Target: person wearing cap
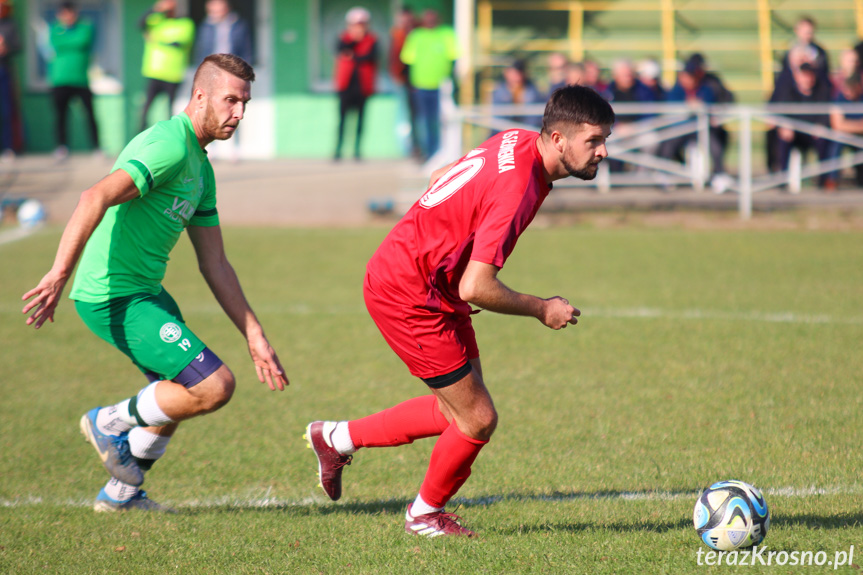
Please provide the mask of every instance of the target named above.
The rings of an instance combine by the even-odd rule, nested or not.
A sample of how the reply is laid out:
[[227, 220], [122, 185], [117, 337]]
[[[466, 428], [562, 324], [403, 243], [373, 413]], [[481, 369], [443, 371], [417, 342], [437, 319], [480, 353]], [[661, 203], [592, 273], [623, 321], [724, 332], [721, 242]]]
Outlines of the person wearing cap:
[[815, 20], [808, 16], [803, 16], [797, 20], [794, 26], [795, 38], [791, 45], [789, 50], [784, 56], [782, 69], [777, 80], [777, 84], [792, 80], [796, 69], [791, 60], [792, 52], [798, 51], [804, 54], [806, 59], [811, 65], [819, 83], [828, 81], [830, 75], [828, 55], [824, 48], [817, 43], [814, 38], [816, 27]]
[[369, 29], [370, 13], [363, 7], [354, 7], [346, 13], [346, 29], [342, 31], [338, 38], [334, 77], [335, 87], [339, 97], [339, 114], [338, 135], [334, 158], [338, 162], [341, 158], [346, 118], [349, 112], [356, 112], [356, 135], [354, 143], [354, 159], [360, 160], [361, 139], [365, 106], [367, 99], [375, 92], [375, 80], [377, 72], [378, 50], [378, 39]]
[[[770, 99], [770, 103], [789, 103], [793, 104], [818, 103], [827, 103], [831, 101], [831, 86], [829, 80], [825, 81], [820, 77], [817, 66], [809, 60], [810, 56], [804, 48], [796, 47], [789, 52], [788, 58], [792, 73], [792, 82], [778, 83]], [[780, 169], [784, 171], [788, 170], [791, 149], [795, 147], [805, 154], [808, 150], [815, 149], [820, 162], [829, 158], [830, 150], [830, 141], [807, 133], [796, 131], [790, 128], [779, 126], [776, 130], [775, 155]], [[802, 115], [797, 114], [790, 116], [796, 120], [827, 127], [830, 122], [829, 115], [815, 113]], [[821, 175], [818, 184], [828, 189], [834, 187], [835, 182], [827, 175]]]

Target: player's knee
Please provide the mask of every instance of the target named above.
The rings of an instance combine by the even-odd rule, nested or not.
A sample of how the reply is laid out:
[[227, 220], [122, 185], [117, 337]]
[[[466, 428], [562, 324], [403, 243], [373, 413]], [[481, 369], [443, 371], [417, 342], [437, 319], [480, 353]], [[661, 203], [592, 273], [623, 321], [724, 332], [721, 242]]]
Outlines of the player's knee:
[[236, 382], [233, 374], [225, 365], [205, 380], [206, 392], [201, 397], [201, 410], [204, 412], [211, 412], [217, 410], [227, 404], [233, 396]]
[[234, 376], [230, 370], [226, 370], [227, 373], [219, 380], [217, 388], [213, 398], [213, 409], [218, 409], [227, 404], [232, 397], [235, 390], [236, 382]]
[[469, 435], [476, 439], [486, 441], [490, 440], [497, 426], [498, 420], [498, 415], [493, 405], [488, 405], [476, 410], [473, 415], [471, 423]]

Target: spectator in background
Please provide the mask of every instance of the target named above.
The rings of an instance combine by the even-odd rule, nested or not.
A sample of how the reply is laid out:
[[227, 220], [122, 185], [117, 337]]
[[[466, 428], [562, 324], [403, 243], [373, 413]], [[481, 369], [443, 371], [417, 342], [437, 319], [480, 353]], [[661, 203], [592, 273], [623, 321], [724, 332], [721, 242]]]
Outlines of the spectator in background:
[[69, 155], [67, 135], [67, 115], [72, 98], [79, 98], [86, 111], [92, 146], [99, 151], [99, 135], [93, 107], [93, 95], [89, 87], [88, 71], [95, 38], [95, 30], [91, 22], [80, 19], [77, 7], [71, 2], [64, 2], [59, 7], [56, 17], [50, 28], [49, 38], [53, 59], [49, 62], [48, 73], [49, 82], [52, 86], [52, 96], [56, 117], [56, 130], [57, 146], [53, 154], [57, 161], [64, 161]]
[[583, 85], [585, 72], [584, 67], [581, 63], [576, 62], [572, 62], [568, 64], [566, 71], [566, 80], [565, 78], [566, 85]]
[[251, 32], [247, 23], [236, 13], [232, 11], [228, 0], [208, 0], [205, 7], [207, 15], [204, 21], [199, 25], [195, 45], [195, 61], [198, 66], [209, 54], [232, 54], [240, 57], [249, 64], [253, 64], [253, 46]]
[[170, 117], [173, 102], [177, 91], [184, 78], [195, 36], [195, 25], [190, 18], [177, 18], [176, 0], [159, 0], [154, 5], [152, 10], [144, 15], [140, 23], [145, 39], [142, 74], [148, 81], [145, 104], [143, 108], [141, 120], [141, 131], [148, 126], [147, 118], [150, 107], [157, 96], [162, 93], [167, 94]]
[[[863, 134], [863, 113], [848, 113], [837, 107], [831, 110], [830, 117], [830, 125], [835, 130], [855, 135]], [[834, 99], [836, 104], [858, 104], [863, 103], [863, 85], [860, 74], [857, 72], [844, 79], [840, 91]], [[842, 150], [846, 146], [838, 142], [830, 141], [828, 154], [830, 158], [839, 158]], [[831, 190], [838, 186], [841, 174], [839, 170], [831, 174], [829, 180], [830, 184], [825, 183], [825, 189]], [[855, 165], [857, 187], [863, 187], [863, 165]], [[856, 152], [861, 149], [851, 146], [847, 146]]]
[[[667, 102], [684, 102], [694, 105], [711, 105], [716, 103], [717, 99], [715, 94], [712, 90], [703, 80], [703, 72], [696, 62], [688, 61], [678, 75], [678, 80], [667, 96]], [[728, 176], [724, 173], [723, 150], [716, 130], [710, 129], [708, 133], [712, 170], [712, 177], [711, 184], [717, 192], [725, 191], [728, 184]], [[697, 134], [693, 133], [666, 140], [660, 145], [660, 156], [670, 159], [681, 159], [682, 153], [689, 144], [697, 141]]]
[[654, 101], [654, 93], [638, 79], [636, 78], [635, 69], [631, 61], [626, 59], [619, 59], [614, 62], [612, 68], [612, 80], [607, 86], [603, 94], [609, 102], [613, 103], [636, 102], [649, 102]]
[[[496, 105], [525, 105], [543, 103], [546, 99], [539, 91], [527, 75], [526, 64], [523, 60], [516, 60], [504, 68], [502, 81], [498, 82], [492, 94], [492, 103]], [[512, 121], [537, 127], [541, 127], [541, 116], [509, 116]]]
[[567, 78], [568, 74], [568, 68], [570, 64], [568, 57], [564, 54], [559, 52], [553, 52], [548, 57], [548, 94], [549, 96], [556, 90], [568, 84]]
[[420, 128], [424, 156], [427, 160], [436, 153], [440, 145], [440, 87], [444, 80], [451, 77], [454, 63], [458, 55], [458, 47], [454, 32], [450, 27], [441, 25], [436, 11], [428, 9], [422, 14], [421, 26], [409, 32], [400, 55], [401, 61], [409, 66], [409, 74], [414, 96], [418, 127]]
[[[627, 103], [642, 103], [654, 101], [654, 95], [652, 91], [636, 78], [634, 66], [630, 60], [620, 59], [614, 62], [612, 66], [612, 80], [602, 95], [612, 104]], [[643, 116], [618, 112], [614, 129], [614, 133], [619, 136], [625, 136], [631, 132], [631, 125], [641, 119]], [[624, 171], [624, 164], [618, 160], [609, 158], [609, 169], [614, 172]]]
[[[409, 131], [410, 145], [410, 152], [413, 157], [418, 158], [422, 156], [417, 130], [416, 113], [409, 72], [409, 67], [401, 61], [400, 55], [408, 35], [417, 25], [415, 14], [411, 8], [403, 7], [399, 12], [393, 27], [390, 31], [390, 48], [388, 58], [388, 70], [393, 81], [400, 89], [401, 94], [400, 101], [400, 123], [405, 129], [400, 131]], [[407, 123], [402, 121], [405, 109], [407, 113]]]
[[[734, 95], [724, 84], [719, 76], [715, 73], [708, 70], [704, 56], [699, 53], [693, 53], [688, 60], [696, 70], [696, 74], [700, 77], [700, 82], [709, 88], [714, 93], [716, 104], [733, 104], [736, 99]], [[710, 130], [718, 140], [721, 147], [721, 153], [723, 157], [729, 142], [729, 135], [724, 126], [720, 124], [711, 125]], [[719, 183], [725, 179], [724, 175], [718, 178], [716, 191], [719, 191], [719, 187], [731, 183], [726, 181]]]
[[596, 91], [601, 94], [606, 90], [607, 86], [602, 77], [602, 72], [598, 63], [592, 60], [586, 60], [582, 63], [583, 69], [583, 76], [580, 84], [592, 88]]
[[637, 76], [640, 82], [646, 86], [652, 93], [654, 102], [664, 101], [666, 98], [666, 92], [661, 83], [661, 69], [659, 63], [652, 59], [646, 59], [639, 62], [637, 66]]
[[699, 53], [693, 53], [686, 62], [692, 64], [693, 68], [696, 70], [702, 84], [706, 85], [714, 94], [716, 99], [716, 104], [730, 104], [735, 102], [735, 96], [724, 84], [721, 79], [716, 73], [709, 71], [706, 65], [706, 61], [703, 55]]
[[839, 56], [839, 65], [836, 71], [831, 75], [831, 79], [834, 95], [839, 95], [844, 88], [845, 80], [860, 73], [860, 61], [858, 53], [855, 49], [846, 49], [841, 52]]
[[859, 41], [853, 48], [857, 54], [858, 58], [857, 59], [858, 64], [856, 72], [863, 72], [863, 41]]
[[14, 159], [16, 149], [20, 150], [20, 119], [14, 68], [11, 59], [21, 50], [21, 44], [16, 24], [12, 16], [12, 9], [10, 0], [0, 0], [0, 153], [5, 161]]
[[[789, 54], [793, 82], [785, 82], [777, 85], [769, 102], [774, 103], [826, 103], [831, 101], [831, 88], [829, 82], [821, 79], [815, 66], [807, 58], [809, 57], [804, 48], [794, 48]], [[814, 148], [820, 161], [828, 159], [831, 143], [826, 139], [785, 127], [777, 127], [776, 132], [776, 159], [779, 164], [780, 169], [784, 171], [788, 169], [791, 148], [797, 148], [804, 152]], [[830, 123], [827, 114], [809, 114], [807, 115], [794, 115], [793, 118], [802, 121], [826, 126]], [[823, 174], [819, 180], [820, 186], [830, 189], [835, 188], [835, 182]]]
[[[253, 45], [251, 31], [247, 22], [236, 13], [231, 10], [231, 6], [228, 0], [208, 0], [205, 6], [206, 12], [206, 17], [200, 24], [197, 31], [194, 51], [195, 65], [199, 66], [208, 55], [215, 54], [231, 54], [239, 57], [249, 64], [253, 62]], [[228, 156], [231, 162], [236, 163], [240, 161], [240, 134], [239, 129], [233, 137], [223, 145], [229, 148]]]
[[819, 83], [823, 83], [829, 80], [829, 59], [825, 49], [815, 42], [814, 37], [816, 27], [815, 21], [809, 16], [799, 18], [794, 27], [795, 39], [788, 51], [783, 59], [783, 66], [776, 84], [787, 82], [792, 84], [795, 71], [790, 61], [790, 56], [793, 50], [801, 52], [814, 71]]
[[339, 35], [334, 75], [335, 87], [339, 96], [339, 115], [338, 136], [334, 159], [338, 162], [341, 158], [341, 151], [347, 114], [351, 111], [356, 111], [357, 124], [354, 153], [354, 159], [360, 160], [360, 149], [365, 103], [374, 92], [378, 56], [377, 37], [369, 30], [370, 14], [364, 7], [354, 7], [346, 13], [346, 29]]

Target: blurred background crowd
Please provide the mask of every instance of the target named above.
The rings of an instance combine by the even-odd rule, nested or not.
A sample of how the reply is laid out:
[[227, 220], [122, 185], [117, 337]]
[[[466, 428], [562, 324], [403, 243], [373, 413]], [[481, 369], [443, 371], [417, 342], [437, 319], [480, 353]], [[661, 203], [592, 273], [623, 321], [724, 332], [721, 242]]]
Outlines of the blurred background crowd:
[[[535, 112], [555, 89], [566, 84], [589, 85], [613, 103], [640, 104], [676, 103], [726, 105], [738, 100], [706, 52], [677, 53], [676, 69], [668, 75], [668, 63], [656, 57], [573, 58], [562, 50], [514, 51], [490, 75], [491, 89], [459, 85], [455, 65], [463, 55], [455, 32], [436, 9], [405, 6], [391, 11], [389, 21], [376, 21], [374, 8], [347, 5], [336, 26], [320, 30], [332, 35], [321, 39], [322, 54], [307, 54], [310, 59], [330, 59], [328, 88], [335, 98], [328, 121], [318, 121], [316, 133], [331, 125], [329, 157], [338, 162], [347, 154], [356, 160], [379, 155], [367, 129], [374, 121], [375, 96], [385, 92], [395, 101], [393, 125], [403, 154], [427, 162], [441, 147], [442, 119], [446, 105], [465, 101], [458, 91], [470, 88], [470, 103], [524, 107], [525, 113], [504, 115], [514, 124], [539, 128], [540, 116]], [[94, 3], [44, 2], [28, 15], [29, 29], [14, 17], [11, 0], [0, 0], [0, 155], [11, 162], [16, 154], [40, 148], [27, 140], [49, 141], [56, 161], [66, 160], [70, 150], [70, 125], [77, 139], [98, 153], [114, 151], [99, 140], [108, 130], [98, 126], [113, 115], [94, 111], [93, 65], [100, 50], [106, 49], [104, 24], [87, 17]], [[140, 89], [123, 114], [133, 133], [169, 116], [182, 103], [192, 70], [209, 53], [230, 52], [256, 64], [262, 61], [256, 53], [255, 24], [227, 0], [201, 0], [198, 19], [183, 13], [188, 4], [159, 0], [140, 13], [135, 24], [140, 46]], [[763, 99], [771, 103], [849, 104], [863, 102], [861, 78], [862, 43], [849, 43], [833, 62], [817, 38], [817, 22], [800, 13], [772, 81], [772, 92]], [[768, 125], [764, 132], [765, 168], [771, 171], [787, 170], [793, 148], [823, 160], [840, 157], [844, 144], [809, 132]], [[14, 69], [29, 45], [35, 49], [36, 68], [44, 77], [43, 91], [51, 95], [48, 113], [39, 114], [39, 128], [29, 128], [23, 100], [34, 95], [21, 81], [31, 72]], [[836, 105], [793, 118], [852, 135], [863, 133], [863, 115]], [[718, 122], [709, 129], [710, 172], [714, 180], [723, 179], [730, 134]], [[662, 158], [681, 160], [695, 133], [664, 140], [646, 151]], [[621, 114], [614, 133], [623, 136], [632, 125], [656, 114]], [[819, 186], [827, 192], [837, 187], [839, 172], [820, 175]], [[240, 135], [223, 154], [239, 161], [244, 137]], [[288, 73], [270, 67], [268, 85], [294, 82], [277, 77]], [[634, 169], [612, 158], [612, 173]], [[295, 41], [288, 29], [276, 39], [287, 45]], [[863, 170], [857, 168], [855, 184], [863, 186]], [[52, 125], [50, 141], [44, 133], [48, 122]], [[122, 74], [127, 79], [137, 71], [125, 69]], [[287, 137], [276, 128], [276, 139]], [[97, 78], [104, 89], [107, 78]]]

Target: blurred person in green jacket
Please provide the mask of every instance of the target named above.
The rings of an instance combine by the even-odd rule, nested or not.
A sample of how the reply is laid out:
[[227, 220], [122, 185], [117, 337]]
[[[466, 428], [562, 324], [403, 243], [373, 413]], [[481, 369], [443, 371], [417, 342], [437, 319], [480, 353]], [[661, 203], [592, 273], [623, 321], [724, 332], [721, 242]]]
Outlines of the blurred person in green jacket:
[[152, 10], [143, 16], [140, 24], [144, 32], [145, 43], [142, 70], [142, 75], [149, 80], [146, 92], [146, 99], [142, 114], [141, 131], [148, 126], [147, 118], [149, 109], [157, 95], [164, 93], [168, 96], [169, 116], [177, 90], [183, 81], [190, 57], [195, 38], [195, 24], [190, 18], [177, 18], [177, 4], [175, 0], [159, 0], [154, 5]]
[[93, 147], [99, 151], [98, 130], [93, 107], [93, 95], [89, 87], [88, 72], [91, 54], [95, 39], [95, 31], [92, 23], [79, 18], [78, 10], [74, 2], [63, 2], [58, 9], [55, 20], [51, 25], [49, 35], [52, 56], [48, 66], [48, 76], [52, 89], [52, 95], [56, 116], [56, 134], [57, 146], [53, 155], [60, 162], [68, 156], [67, 117], [72, 98], [79, 98], [85, 108]]

